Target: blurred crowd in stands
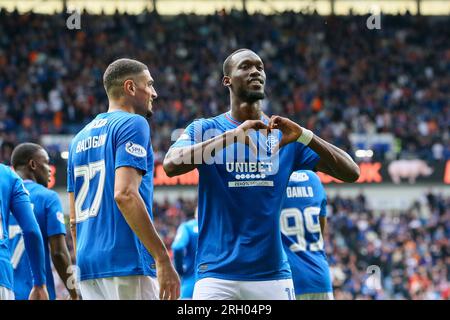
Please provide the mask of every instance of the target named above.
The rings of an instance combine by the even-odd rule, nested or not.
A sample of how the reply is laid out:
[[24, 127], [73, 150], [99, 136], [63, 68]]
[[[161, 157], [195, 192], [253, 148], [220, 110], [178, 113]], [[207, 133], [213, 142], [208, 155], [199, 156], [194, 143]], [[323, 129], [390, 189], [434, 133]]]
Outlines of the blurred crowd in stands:
[[[241, 47], [251, 48], [264, 60], [267, 77], [267, 99], [262, 103], [265, 113], [287, 116], [353, 155], [356, 150], [349, 138], [350, 134], [365, 134], [371, 137], [381, 134], [393, 135], [395, 142], [390, 150], [383, 144], [373, 146], [375, 160], [417, 158], [429, 161], [450, 159], [450, 33], [448, 17], [382, 16], [382, 30], [367, 30], [365, 17], [352, 16], [326, 17], [288, 13], [271, 16], [256, 15], [248, 16], [240, 12], [222, 12], [209, 16], [182, 15], [174, 17], [159, 16], [154, 14], [101, 16], [82, 14], [80, 30], [67, 30], [65, 14], [45, 15], [6, 13], [0, 10], [0, 162], [8, 164], [13, 146], [24, 141], [39, 142], [43, 134], [75, 134], [97, 114], [107, 110], [107, 99], [102, 83], [102, 75], [109, 63], [120, 57], [136, 58], [149, 65], [159, 97], [155, 102], [152, 125], [152, 140], [156, 163], [161, 162], [171, 142], [172, 130], [184, 127], [195, 118], [209, 117], [229, 109], [228, 91], [221, 83], [223, 61], [228, 54]], [[353, 199], [335, 198], [329, 200], [329, 223], [325, 241], [332, 274], [335, 297], [339, 299], [450, 299], [450, 249], [450, 199], [436, 194], [430, 194], [402, 212], [375, 212], [368, 208], [363, 196]], [[178, 225], [195, 209], [196, 203], [188, 200], [180, 200], [175, 203], [154, 204], [155, 224], [169, 249]]]
[[245, 47], [255, 50], [264, 60], [267, 76], [267, 98], [262, 106], [267, 113], [287, 116], [352, 154], [356, 151], [349, 140], [349, 133], [373, 136], [377, 133], [393, 134], [395, 140], [391, 147], [381, 144], [373, 146], [375, 161], [390, 158], [420, 158], [426, 160], [450, 159], [449, 127], [450, 121], [450, 38], [449, 17], [382, 16], [382, 30], [367, 30], [364, 16], [327, 17], [289, 13], [270, 16], [258, 15], [248, 16], [241, 12], [221, 12], [208, 16], [182, 15], [171, 17], [152, 14], [100, 16], [81, 14], [81, 30], [67, 30], [65, 14], [45, 15], [9, 13], [0, 11], [0, 162], [7, 163], [12, 147], [21, 141], [38, 141], [43, 134], [74, 134], [97, 114], [107, 110], [107, 100], [102, 84], [102, 74], [109, 63], [120, 57], [136, 58], [149, 65], [159, 97], [155, 102], [152, 124], [152, 139], [156, 162], [160, 161], [171, 143], [171, 133], [176, 128], [183, 128], [193, 119], [215, 115], [228, 109], [228, 93], [221, 83], [223, 59], [237, 48]]
[[[398, 211], [375, 211], [367, 207], [365, 196], [361, 195], [356, 198], [345, 198], [337, 196], [328, 200], [327, 212], [328, 216], [326, 233], [324, 237], [326, 251], [331, 273], [335, 298], [340, 300], [367, 299], [417, 299], [421, 300], [450, 299], [450, 199], [438, 193], [430, 193], [418, 200], [409, 209]], [[154, 204], [155, 225], [165, 244], [169, 249], [175, 236], [178, 225], [182, 222], [193, 217], [196, 201], [180, 199], [173, 203], [167, 202]], [[61, 283], [58, 290], [61, 298], [66, 292]], [[69, 247], [72, 241], [68, 236]]]

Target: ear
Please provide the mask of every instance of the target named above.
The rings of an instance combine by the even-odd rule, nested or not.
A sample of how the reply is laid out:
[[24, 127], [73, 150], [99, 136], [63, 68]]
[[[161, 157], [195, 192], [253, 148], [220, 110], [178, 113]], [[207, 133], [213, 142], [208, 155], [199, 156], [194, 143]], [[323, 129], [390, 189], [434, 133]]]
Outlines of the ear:
[[32, 159], [30, 159], [28, 163], [29, 167], [33, 170], [35, 170], [37, 166], [36, 167], [36, 162]]
[[228, 76], [224, 76], [222, 80], [223, 85], [227, 87], [231, 86], [231, 78]]
[[131, 79], [126, 79], [123, 84], [123, 88], [125, 92], [126, 93], [132, 96], [134, 96], [136, 91], [136, 89], [134, 81]]

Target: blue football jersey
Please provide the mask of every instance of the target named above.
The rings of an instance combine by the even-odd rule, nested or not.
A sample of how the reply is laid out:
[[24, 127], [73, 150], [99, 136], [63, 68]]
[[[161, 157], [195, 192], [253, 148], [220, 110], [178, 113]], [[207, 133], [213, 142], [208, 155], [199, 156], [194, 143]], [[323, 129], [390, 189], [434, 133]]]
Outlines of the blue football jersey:
[[9, 234], [10, 212], [14, 202], [17, 203], [23, 202], [31, 205], [29, 196], [23, 185], [23, 182], [21, 178], [9, 168], [2, 164], [0, 164], [0, 243], [0, 285], [13, 291], [13, 269], [10, 261]]
[[150, 130], [148, 122], [144, 117], [122, 111], [99, 114], [95, 119], [76, 135], [71, 144], [68, 162], [68, 192], [74, 192], [75, 200], [77, 243], [77, 264], [80, 270], [80, 280], [119, 276], [142, 275], [156, 276], [154, 260], [127, 223], [114, 200], [114, 192], [115, 170], [120, 167], [133, 167], [144, 173], [139, 191], [144, 201], [151, 219], [153, 219], [152, 211], [153, 187], [153, 153], [150, 141]]
[[[52, 300], [56, 298], [55, 287], [51, 266], [49, 250], [48, 238], [55, 235], [66, 234], [64, 216], [61, 203], [57, 193], [31, 180], [24, 180], [24, 186], [29, 192], [34, 214], [39, 225], [44, 242], [46, 278], [46, 283], [49, 296]], [[11, 216], [9, 229], [9, 233], [11, 256], [11, 260], [14, 270], [14, 291], [16, 300], [27, 300], [31, 291], [33, 282], [29, 259], [25, 251], [24, 242], [22, 231], [15, 218]]]
[[295, 291], [297, 295], [309, 293], [319, 293], [332, 292], [332, 287], [328, 262], [324, 249], [324, 243], [321, 232], [319, 217], [326, 217], [326, 207], [327, 203], [325, 191], [318, 176], [314, 172], [307, 170], [300, 170], [292, 174], [286, 191], [286, 197], [282, 208], [280, 220], [283, 243], [291, 268]]
[[[275, 153], [273, 148], [281, 139], [281, 131], [275, 130], [267, 136], [259, 132], [250, 132], [250, 136], [258, 150], [253, 151], [241, 142], [231, 143], [224, 149], [214, 152], [205, 149], [205, 153], [212, 154], [212, 158], [205, 157], [206, 161], [198, 165], [199, 176], [198, 197], [198, 215], [199, 233], [196, 263], [197, 280], [207, 277], [241, 281], [252, 280], [274, 280], [291, 278], [290, 268], [282, 244], [280, 230], [280, 212], [289, 178], [293, 171], [301, 169], [312, 169], [319, 160], [318, 155], [308, 147], [298, 143], [288, 144]], [[197, 120], [190, 124], [171, 148], [196, 144], [235, 128], [241, 124], [230, 116], [230, 111], [213, 118]], [[194, 159], [195, 163], [199, 163], [199, 159]]]
[[[180, 271], [181, 279], [181, 293], [180, 298], [184, 299], [188, 298], [192, 298], [195, 281], [195, 261], [198, 237], [198, 224], [197, 219], [193, 219], [181, 224], [178, 228], [176, 236], [172, 245], [172, 250], [174, 254], [175, 262], [176, 267], [181, 262], [182, 273]], [[181, 261], [177, 261], [178, 257], [180, 257]]]

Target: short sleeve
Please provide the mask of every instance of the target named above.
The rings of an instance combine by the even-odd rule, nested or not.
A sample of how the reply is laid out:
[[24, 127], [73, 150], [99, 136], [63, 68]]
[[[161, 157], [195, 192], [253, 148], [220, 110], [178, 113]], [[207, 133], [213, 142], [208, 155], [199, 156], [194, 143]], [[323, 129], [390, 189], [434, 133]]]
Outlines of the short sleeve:
[[127, 121], [121, 124], [117, 131], [115, 142], [116, 144], [115, 169], [126, 166], [127, 167], [132, 167], [140, 170], [146, 173], [148, 168], [147, 157], [148, 149], [150, 138], [150, 129], [147, 120], [143, 117], [137, 115], [127, 119]]
[[299, 170], [313, 170], [317, 164], [320, 159], [319, 155], [310, 148], [309, 147], [297, 142], [293, 142], [297, 145], [295, 145], [296, 149], [296, 154], [294, 166], [294, 171]]
[[180, 147], [184, 147], [196, 144], [202, 142], [202, 132], [203, 132], [202, 128], [203, 124], [202, 123], [202, 119], [196, 119], [198, 120], [194, 120], [191, 124], [189, 124], [181, 135], [171, 147], [172, 148]]
[[47, 235], [51, 236], [59, 234], [66, 234], [66, 230], [63, 211], [62, 207], [61, 202], [57, 194], [51, 191], [48, 196], [46, 205]]

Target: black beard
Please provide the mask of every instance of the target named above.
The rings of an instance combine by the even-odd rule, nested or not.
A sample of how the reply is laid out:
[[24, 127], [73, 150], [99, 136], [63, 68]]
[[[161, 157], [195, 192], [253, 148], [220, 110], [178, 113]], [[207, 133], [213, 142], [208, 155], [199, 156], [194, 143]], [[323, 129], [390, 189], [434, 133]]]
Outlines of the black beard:
[[263, 92], [246, 90], [242, 89], [239, 93], [239, 96], [242, 100], [250, 103], [255, 102], [259, 100], [263, 100], [265, 97], [265, 93]]
[[150, 120], [151, 116], [152, 118], [153, 112], [149, 110], [148, 110], [147, 110], [145, 118], [148, 120]]

